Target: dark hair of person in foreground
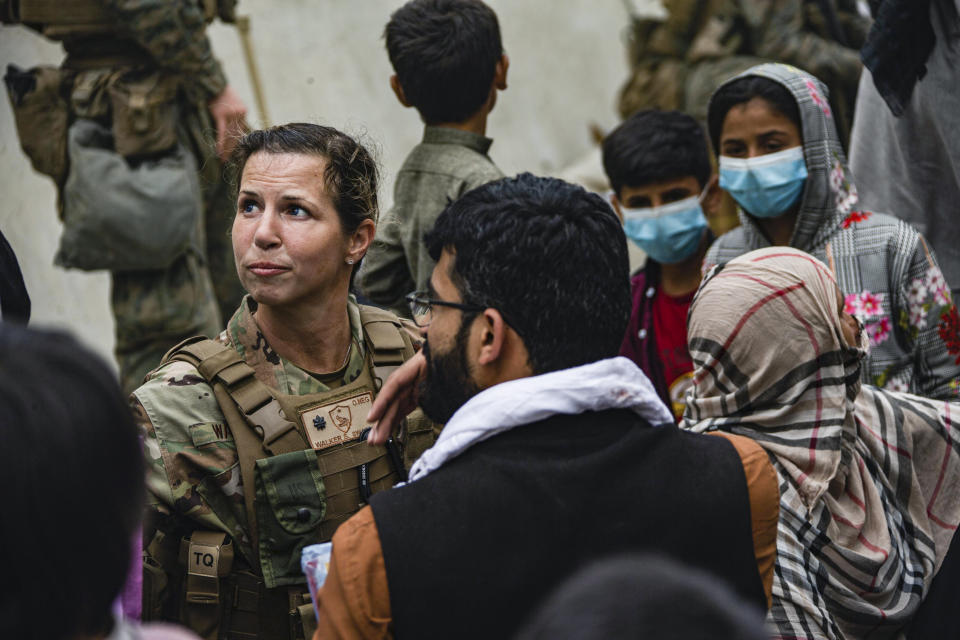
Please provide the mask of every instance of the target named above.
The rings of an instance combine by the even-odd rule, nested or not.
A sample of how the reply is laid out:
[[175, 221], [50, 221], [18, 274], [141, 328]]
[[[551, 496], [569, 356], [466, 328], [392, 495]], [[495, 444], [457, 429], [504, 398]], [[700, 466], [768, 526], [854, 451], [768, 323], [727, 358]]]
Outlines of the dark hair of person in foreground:
[[0, 638], [58, 640], [75, 637], [107, 635], [112, 625], [111, 606], [124, 584], [131, 557], [131, 544], [139, 523], [144, 496], [144, 470], [140, 440], [129, 409], [114, 374], [101, 359], [65, 334], [32, 330], [0, 323], [0, 485], [4, 490], [3, 515], [0, 519]]
[[[600, 197], [561, 180], [524, 173], [478, 187], [448, 206], [424, 240], [432, 258], [438, 260], [444, 248], [455, 255], [451, 280], [457, 286], [465, 304], [499, 309], [507, 322], [525, 342], [534, 375], [569, 368], [616, 356], [629, 318], [631, 304], [626, 240], [621, 226], [611, 207]], [[473, 315], [465, 313], [461, 324], [468, 327]]]
[[768, 637], [763, 628], [763, 616], [760, 611], [742, 600], [717, 578], [663, 556], [648, 554], [628, 554], [608, 558], [589, 565], [564, 582], [543, 604], [518, 636], [516, 640], [604, 640], [610, 638], [640, 638], [654, 640], [761, 640]]

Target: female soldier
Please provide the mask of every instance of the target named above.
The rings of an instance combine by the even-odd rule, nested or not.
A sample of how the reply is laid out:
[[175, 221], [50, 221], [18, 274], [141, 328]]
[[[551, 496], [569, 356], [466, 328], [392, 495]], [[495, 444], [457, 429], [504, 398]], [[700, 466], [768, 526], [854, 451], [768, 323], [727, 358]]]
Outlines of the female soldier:
[[721, 236], [707, 252], [706, 266], [725, 262], [748, 251], [772, 245], [790, 246], [811, 253], [834, 269], [849, 312], [859, 317], [870, 339], [871, 353], [863, 369], [863, 380], [876, 386], [938, 398], [957, 398], [960, 373], [960, 319], [938, 265], [922, 236], [907, 224], [892, 217], [859, 209], [856, 191], [836, 131], [826, 89], [818, 79], [792, 66], [764, 63], [723, 84], [710, 99], [708, 119], [711, 139], [719, 158], [720, 185], [739, 203], [741, 226]]
[[[217, 340], [192, 339], [174, 348], [130, 399], [145, 437], [152, 521], [147, 524], [148, 553], [145, 568], [145, 615], [178, 619], [206, 637], [290, 638], [305, 633], [297, 609], [308, 624], [313, 616], [300, 566], [300, 552], [304, 545], [329, 539], [337, 526], [361, 506], [372, 492], [390, 487], [404, 476], [404, 461], [396, 443], [374, 448], [363, 442], [370, 403], [389, 371], [414, 354], [415, 339], [392, 314], [358, 305], [349, 291], [352, 278], [372, 240], [377, 212], [377, 169], [368, 151], [352, 138], [332, 128], [308, 124], [292, 124], [247, 134], [233, 155], [240, 179], [232, 239], [239, 277], [248, 294]], [[410, 421], [400, 439], [410, 463], [433, 440], [430, 425], [422, 416]]]

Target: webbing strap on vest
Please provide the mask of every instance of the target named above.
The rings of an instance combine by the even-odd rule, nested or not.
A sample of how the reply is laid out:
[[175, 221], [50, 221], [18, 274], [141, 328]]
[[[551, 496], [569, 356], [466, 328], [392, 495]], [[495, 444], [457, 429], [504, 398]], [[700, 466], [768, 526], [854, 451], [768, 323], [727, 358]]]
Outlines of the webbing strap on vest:
[[[195, 366], [203, 377], [213, 385], [221, 384], [245, 418], [245, 422], [255, 430], [266, 453], [271, 456], [306, 449], [308, 445], [301, 435], [296, 424], [286, 419], [269, 388], [255, 377], [255, 372], [239, 355], [235, 350], [218, 342], [204, 338], [196, 338], [183, 342], [167, 355], [172, 359], [184, 360]], [[184, 358], [179, 354], [185, 354], [193, 358]]]
[[378, 308], [365, 305], [359, 305], [361, 322], [369, 351], [373, 353], [374, 367], [374, 373], [378, 390], [387, 377], [406, 360], [414, 355], [413, 344], [405, 333], [398, 319], [394, 314]]
[[255, 377], [253, 369], [231, 348], [213, 340], [199, 336], [181, 342], [166, 354], [163, 361], [178, 360], [192, 364], [213, 387], [214, 394], [232, 432], [236, 446], [242, 482], [248, 529], [255, 554], [259, 554], [259, 533], [256, 519], [254, 481], [256, 460], [263, 457], [263, 452], [270, 456], [297, 451], [309, 448], [294, 423], [287, 421], [269, 388]]

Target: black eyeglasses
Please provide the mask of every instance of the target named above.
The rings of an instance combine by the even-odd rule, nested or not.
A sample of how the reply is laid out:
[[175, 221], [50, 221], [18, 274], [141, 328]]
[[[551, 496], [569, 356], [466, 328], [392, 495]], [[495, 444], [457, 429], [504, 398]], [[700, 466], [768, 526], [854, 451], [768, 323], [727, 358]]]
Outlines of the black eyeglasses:
[[407, 295], [405, 298], [409, 305], [414, 323], [419, 327], [424, 328], [429, 326], [432, 321], [432, 306], [442, 306], [459, 309], [463, 311], [476, 312], [482, 311], [487, 307], [476, 305], [471, 305], [439, 300], [429, 297], [429, 292], [425, 291], [417, 291]]

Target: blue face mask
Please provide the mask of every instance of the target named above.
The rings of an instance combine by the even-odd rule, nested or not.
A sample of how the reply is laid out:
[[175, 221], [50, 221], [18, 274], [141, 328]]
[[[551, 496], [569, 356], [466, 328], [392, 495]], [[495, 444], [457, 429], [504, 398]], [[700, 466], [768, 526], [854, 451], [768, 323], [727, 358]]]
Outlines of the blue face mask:
[[681, 262], [693, 255], [699, 246], [707, 225], [698, 197], [694, 196], [680, 201], [657, 207], [647, 208], [621, 208], [625, 234], [654, 260], [660, 263], [669, 264]]
[[745, 211], [758, 218], [769, 218], [776, 217], [786, 212], [800, 197], [808, 174], [804, 160], [802, 146], [797, 146], [778, 152], [757, 157], [744, 159], [719, 156], [719, 186], [730, 194]]

